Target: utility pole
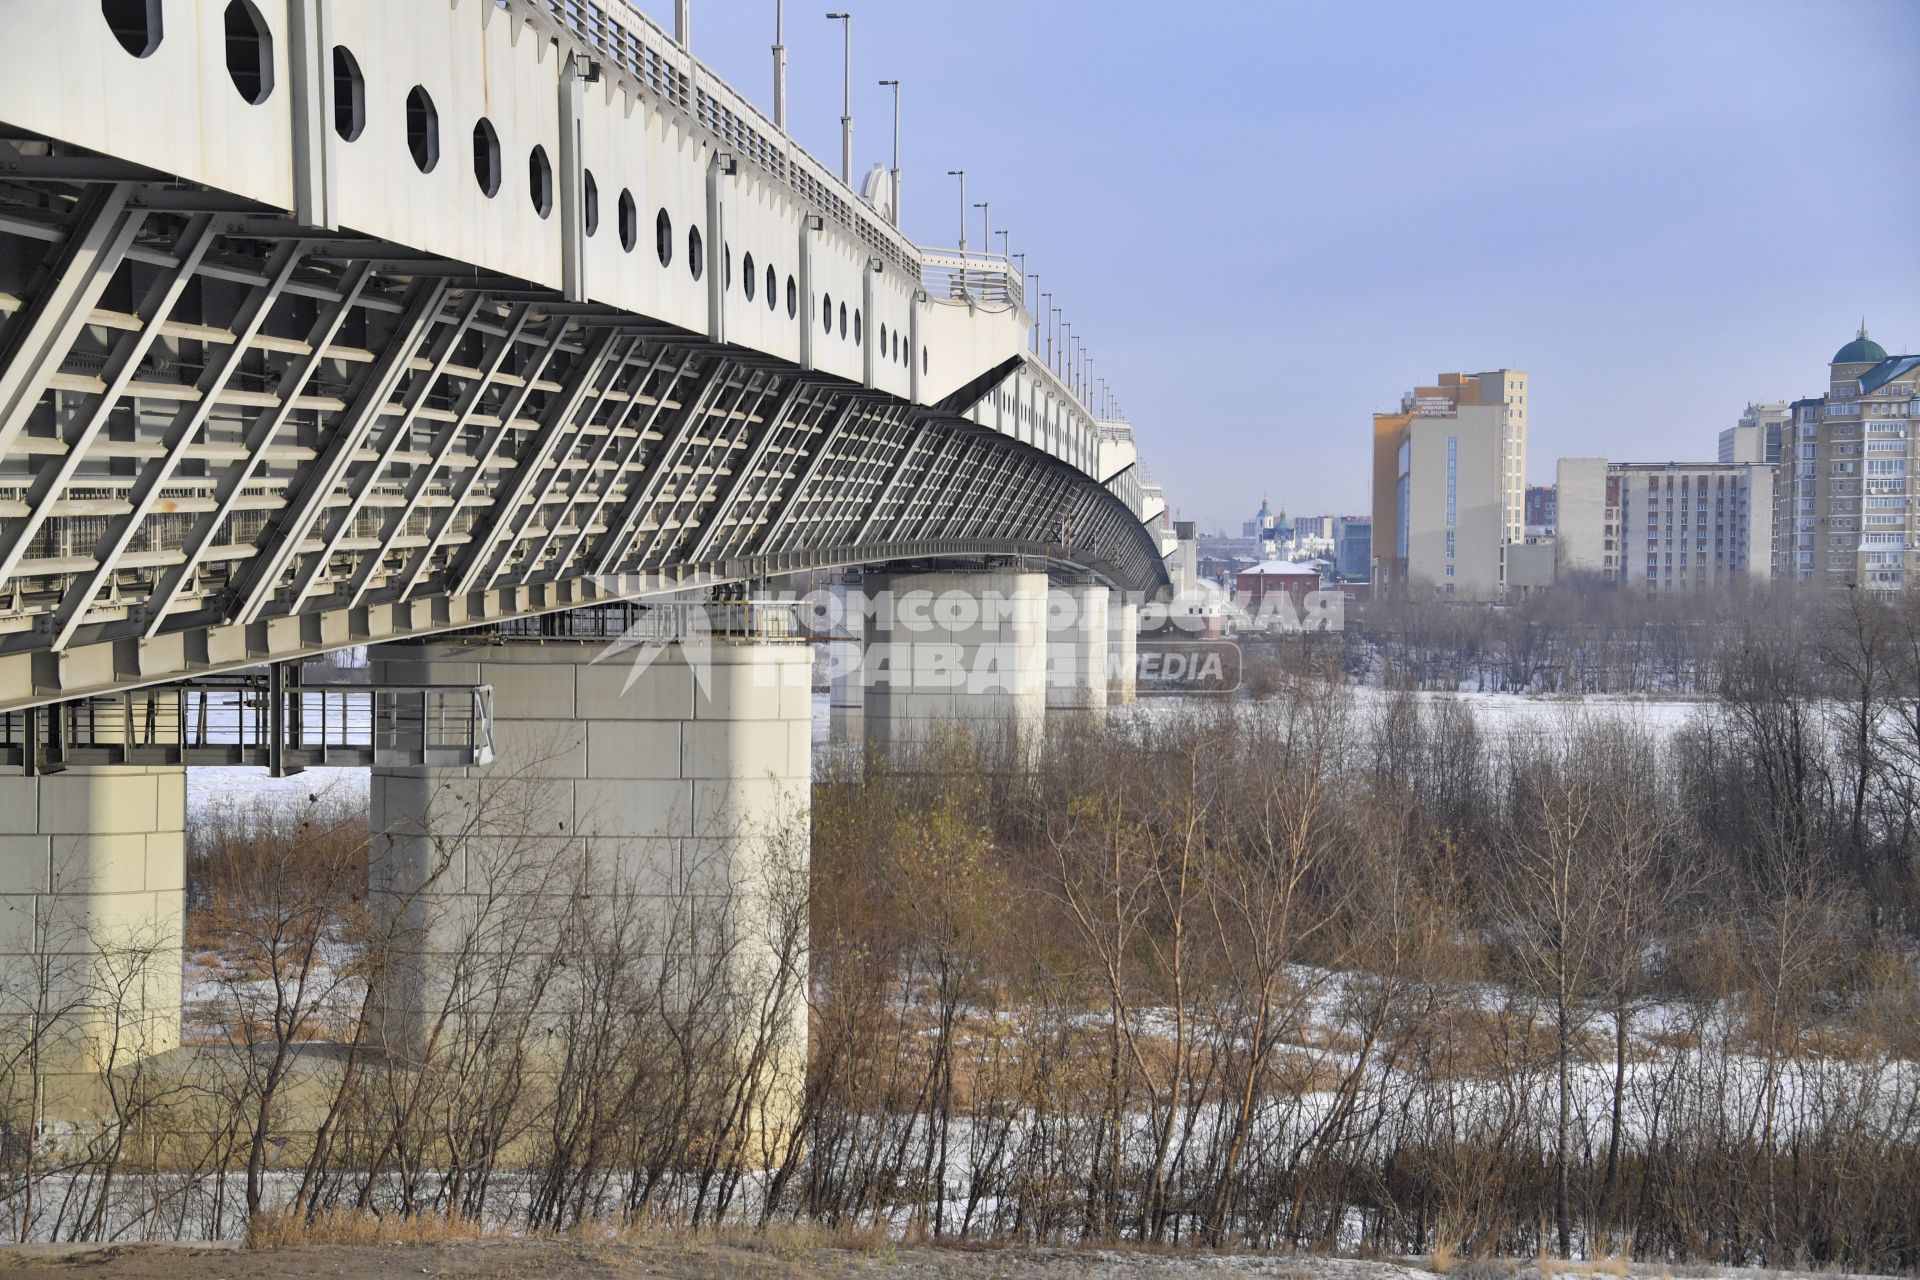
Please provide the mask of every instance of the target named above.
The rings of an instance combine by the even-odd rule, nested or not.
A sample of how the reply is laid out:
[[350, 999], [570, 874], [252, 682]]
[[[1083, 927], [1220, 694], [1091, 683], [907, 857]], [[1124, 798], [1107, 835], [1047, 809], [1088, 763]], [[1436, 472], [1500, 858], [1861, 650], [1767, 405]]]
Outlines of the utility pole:
[[787, 56], [783, 38], [783, 20], [784, 0], [776, 0], [776, 25], [775, 40], [772, 47], [773, 63], [774, 121], [783, 134], [787, 131], [786, 112], [786, 70]]
[[851, 186], [852, 144], [853, 122], [850, 101], [850, 44], [851, 14], [847, 12], [833, 12], [826, 15], [828, 19], [840, 21], [843, 26], [843, 114], [841, 118], [841, 130], [842, 154], [841, 177], [844, 184]]
[[960, 229], [959, 252], [964, 255], [967, 249], [966, 230], [966, 215], [967, 207], [965, 185], [965, 173], [963, 169], [948, 171], [948, 176], [958, 177], [959, 183], [960, 215]]
[[900, 81], [896, 79], [878, 81], [879, 85], [893, 89], [893, 126], [891, 175], [893, 224], [897, 229], [900, 224], [900, 195], [901, 179], [900, 156]]

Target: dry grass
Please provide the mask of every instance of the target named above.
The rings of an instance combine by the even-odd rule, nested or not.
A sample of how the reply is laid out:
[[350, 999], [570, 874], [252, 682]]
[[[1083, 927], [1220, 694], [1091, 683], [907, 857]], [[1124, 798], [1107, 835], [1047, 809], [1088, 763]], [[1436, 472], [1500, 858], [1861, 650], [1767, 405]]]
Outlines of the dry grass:
[[454, 1216], [428, 1214], [405, 1216], [382, 1216], [345, 1209], [324, 1210], [310, 1222], [295, 1214], [266, 1210], [250, 1218], [245, 1243], [249, 1249], [276, 1249], [310, 1245], [364, 1245], [423, 1244], [447, 1241], [481, 1239], [501, 1233]]

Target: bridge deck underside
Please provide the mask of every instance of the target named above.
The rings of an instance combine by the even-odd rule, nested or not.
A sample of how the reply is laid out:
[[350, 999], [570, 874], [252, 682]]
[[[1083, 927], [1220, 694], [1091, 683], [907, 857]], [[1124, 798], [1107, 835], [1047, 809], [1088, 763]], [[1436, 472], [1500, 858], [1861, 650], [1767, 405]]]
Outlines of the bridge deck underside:
[[163, 182], [113, 161], [32, 143], [0, 182], [0, 706], [16, 706], [258, 658], [589, 602], [659, 577], [736, 577], [937, 554], [1022, 554], [1078, 564], [1125, 588], [1146, 589], [1162, 580], [1154, 545], [1125, 506], [1081, 471], [958, 416], [968, 405], [926, 408], [623, 313], [346, 233], [318, 233], [234, 198]]

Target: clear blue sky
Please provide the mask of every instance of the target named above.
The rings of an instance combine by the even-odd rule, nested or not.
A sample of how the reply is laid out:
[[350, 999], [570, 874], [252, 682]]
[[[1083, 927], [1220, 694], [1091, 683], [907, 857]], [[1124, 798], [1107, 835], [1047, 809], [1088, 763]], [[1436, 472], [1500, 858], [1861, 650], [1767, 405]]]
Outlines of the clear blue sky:
[[[1533, 374], [1530, 478], [1550, 481], [1555, 457], [1707, 458], [1746, 402], [1822, 392], [1827, 360], [1861, 320], [1890, 351], [1920, 350], [1920, 0], [1753, 0], [1600, 4], [1417, 0], [1144, 4], [1125, 0], [852, 0], [856, 173], [887, 156], [891, 125], [886, 76], [904, 81], [904, 229], [921, 243], [953, 244], [959, 226], [954, 167], [1066, 307], [1141, 433], [1149, 466], [1182, 516], [1236, 526], [1266, 494], [1296, 514], [1367, 509], [1369, 415], [1443, 370], [1520, 366]], [[791, 128], [816, 156], [837, 165], [842, 63], [835, 3], [787, 4]], [[770, 112], [773, 0], [693, 0], [694, 52]], [[640, 7], [670, 28], [672, 0], [643, 0]]]

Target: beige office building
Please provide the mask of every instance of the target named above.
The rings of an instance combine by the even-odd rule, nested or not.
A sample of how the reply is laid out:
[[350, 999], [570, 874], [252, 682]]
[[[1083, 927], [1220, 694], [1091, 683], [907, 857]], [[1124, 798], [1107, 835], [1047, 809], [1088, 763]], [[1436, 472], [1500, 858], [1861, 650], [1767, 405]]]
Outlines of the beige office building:
[[1506, 592], [1505, 548], [1524, 542], [1527, 373], [1504, 369], [1475, 374], [1443, 373], [1434, 385], [1418, 387], [1403, 395], [1400, 413], [1374, 415], [1373, 551], [1375, 589], [1475, 599], [1497, 599]]
[[1559, 562], [1561, 575], [1585, 573], [1655, 592], [1716, 589], [1764, 583], [1771, 577], [1775, 468], [1765, 463], [1609, 463], [1596, 459], [1565, 459], [1559, 464], [1561, 512]]
[[1783, 439], [1775, 554], [1778, 577], [1788, 581], [1892, 590], [1920, 584], [1920, 435], [1913, 429], [1920, 414], [1920, 355], [1891, 356], [1868, 336], [1864, 324], [1856, 338], [1841, 348], [1831, 362], [1828, 394], [1792, 403], [1788, 438]]

